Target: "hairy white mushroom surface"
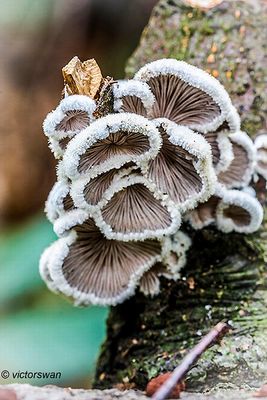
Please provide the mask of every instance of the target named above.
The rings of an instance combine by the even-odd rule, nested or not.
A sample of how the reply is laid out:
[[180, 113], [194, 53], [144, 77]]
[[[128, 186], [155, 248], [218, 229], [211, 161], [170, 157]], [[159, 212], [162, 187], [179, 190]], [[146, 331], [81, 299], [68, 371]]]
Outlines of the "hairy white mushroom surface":
[[176, 280], [180, 278], [180, 270], [185, 266], [186, 262], [186, 253], [192, 244], [191, 240], [187, 235], [180, 231], [177, 231], [174, 235], [165, 237], [162, 242], [161, 262], [158, 262], [142, 275], [139, 283], [139, 287], [140, 291], [146, 295], [154, 296], [158, 294], [160, 290], [160, 277], [162, 276], [170, 280]]
[[236, 190], [224, 190], [222, 198], [216, 209], [216, 221], [218, 229], [226, 233], [234, 231], [241, 233], [252, 233], [259, 229], [263, 219], [263, 209], [257, 199], [244, 192]]
[[189, 221], [192, 227], [197, 230], [201, 229], [215, 222], [216, 220], [216, 209], [218, 204], [220, 200], [220, 198], [215, 195], [213, 195], [205, 202], [200, 204], [194, 209], [187, 214], [185, 219]]
[[87, 96], [81, 95], [72, 95], [63, 99], [55, 110], [48, 114], [43, 124], [43, 130], [49, 140], [49, 145], [56, 158], [61, 158], [63, 155], [67, 145], [74, 136], [89, 125], [94, 120], [93, 113], [96, 107], [94, 100], [93, 100]]
[[267, 179], [267, 134], [263, 134], [256, 137], [256, 138], [254, 143], [256, 151], [256, 162], [255, 169], [256, 173], [260, 174], [266, 181]]
[[114, 106], [114, 110], [117, 112], [127, 112], [134, 113], [145, 116], [151, 112], [153, 104], [155, 103], [155, 98], [151, 91], [149, 87], [145, 82], [141, 82], [134, 80], [121, 80], [113, 84]]
[[247, 134], [240, 131], [240, 118], [223, 86], [214, 78], [200, 69], [181, 61], [170, 59], [162, 59], [148, 64], [141, 68], [131, 80], [112, 82], [110, 86], [114, 100], [114, 113], [101, 117], [98, 103], [85, 95], [71, 95], [62, 100], [56, 110], [47, 115], [43, 126], [51, 148], [57, 158], [62, 158], [57, 165], [57, 180], [48, 197], [45, 210], [59, 239], [45, 250], [40, 260], [40, 274], [51, 290], [72, 297], [76, 305], [116, 305], [133, 295], [137, 288], [146, 295], [154, 296], [160, 292], [160, 276], [173, 281], [179, 279], [181, 270], [186, 264], [187, 251], [191, 245], [191, 238], [179, 230], [183, 219], [191, 224], [194, 229], [201, 229], [213, 223], [222, 232], [252, 233], [258, 229], [263, 219], [263, 209], [249, 185], [254, 171], [267, 179], [267, 135], [260, 135], [253, 143]]
[[69, 144], [63, 158], [66, 173], [70, 179], [77, 179], [83, 176], [94, 177], [99, 174], [115, 168], [119, 168], [129, 162], [147, 163], [152, 158], [156, 156], [161, 146], [161, 138], [159, 132], [152, 122], [141, 116], [135, 114], [125, 113], [108, 115], [96, 121], [74, 138]]
[[107, 238], [124, 241], [135, 240], [143, 240], [149, 238], [161, 238], [165, 235], [173, 234], [177, 231], [181, 223], [181, 218], [179, 210], [169, 199], [159, 193], [155, 185], [151, 183], [145, 178], [139, 175], [131, 175], [128, 177], [123, 178], [111, 185], [107, 191], [99, 213], [93, 215], [96, 223]]
[[84, 221], [74, 227], [67, 237], [58, 240], [53, 250], [52, 257], [49, 264], [49, 271], [52, 279], [57, 288], [64, 294], [73, 298], [76, 305], [88, 304], [111, 305], [115, 305], [123, 301], [130, 296], [134, 294], [137, 284], [144, 272], [145, 272], [160, 259], [161, 247], [160, 242], [156, 240], [147, 240], [140, 242], [136, 241], [132, 242], [120, 242], [116, 240], [108, 240], [100, 231], [91, 218], [85, 218]]
[[162, 117], [167, 118], [179, 124], [184, 125], [203, 133], [216, 130], [224, 121], [227, 121], [231, 130], [235, 130], [239, 129], [240, 121], [238, 116], [225, 89], [216, 79], [204, 71], [183, 61], [178, 61], [174, 59], [162, 59], [147, 64], [136, 73], [134, 79], [147, 83], [156, 99], [151, 112], [148, 116], [151, 118], [157, 118]]
[[228, 136], [230, 131], [222, 131], [210, 132], [205, 135], [205, 139], [207, 140], [211, 147], [213, 167], [214, 167], [216, 174], [218, 174], [227, 170], [233, 160], [234, 156], [233, 151], [232, 144]]
[[48, 220], [53, 224], [57, 219], [63, 215], [68, 211], [73, 210], [75, 207], [72, 199], [70, 195], [70, 186], [67, 180], [60, 180], [55, 183], [48, 196], [45, 206], [45, 210]]
[[106, 192], [112, 184], [118, 181], [123, 177], [131, 174], [132, 173], [137, 172], [138, 168], [134, 163], [128, 163], [120, 169], [114, 168], [108, 171], [100, 173], [94, 177], [86, 176], [80, 178], [72, 183], [71, 190], [71, 195], [74, 201], [75, 206], [88, 210], [88, 212], [92, 212], [101, 206], [101, 201], [106, 198]]
[[49, 269], [49, 264], [50, 262], [53, 258], [53, 251], [56, 245], [56, 241], [44, 250], [41, 256], [39, 264], [39, 272], [41, 277], [51, 291], [55, 293], [59, 293], [59, 291], [57, 287], [51, 277]]
[[188, 127], [180, 126], [166, 119], [158, 119], [154, 121], [161, 134], [163, 144], [157, 156], [149, 162], [149, 166], [147, 170], [141, 166], [141, 169], [144, 174], [151, 182], [155, 183], [160, 192], [168, 195], [171, 200], [183, 211], [193, 208], [198, 202], [205, 201], [213, 194], [216, 182], [216, 178], [212, 164], [211, 148], [203, 136], [191, 131]]
[[163, 239], [162, 246], [162, 263], [166, 266], [166, 270], [163, 275], [172, 279], [177, 279], [180, 275], [180, 270], [185, 266], [186, 262], [186, 254], [190, 247], [192, 243], [190, 237], [181, 231], [177, 231], [174, 235], [168, 236]]
[[139, 282], [139, 290], [146, 296], [150, 296], [152, 297], [157, 295], [160, 291], [160, 281], [159, 277], [166, 271], [166, 267], [160, 262], [158, 262], [154, 265], [147, 271], [143, 274]]
[[232, 144], [233, 154], [234, 156], [232, 161], [226, 170], [226, 171], [218, 173], [218, 181], [223, 184], [228, 188], [241, 188], [247, 186], [251, 180], [255, 165], [255, 158], [256, 158], [254, 146], [252, 141], [249, 137], [245, 132], [239, 131], [229, 135], [229, 138]]

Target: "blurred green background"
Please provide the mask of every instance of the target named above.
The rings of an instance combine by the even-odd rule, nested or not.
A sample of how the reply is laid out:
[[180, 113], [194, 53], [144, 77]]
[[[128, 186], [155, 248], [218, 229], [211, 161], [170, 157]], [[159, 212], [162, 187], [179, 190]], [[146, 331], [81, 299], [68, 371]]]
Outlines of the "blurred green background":
[[14, 379], [11, 374], [20, 371], [61, 372], [61, 379], [24, 379], [24, 382], [38, 385], [49, 384], [78, 387], [89, 387], [100, 345], [105, 335], [105, 321], [108, 309], [95, 307], [75, 308], [65, 299], [50, 292], [40, 278], [38, 270], [39, 259], [43, 249], [56, 239], [52, 226], [46, 219], [43, 212], [45, 199], [55, 180], [55, 162], [49, 151], [41, 127], [45, 115], [57, 105], [61, 95], [62, 85], [61, 68], [76, 54], [81, 59], [95, 58], [100, 66], [104, 75], [122, 78], [126, 59], [135, 48], [142, 30], [156, 0], [13, 0], [1, 0], [0, 27], [0, 50], [1, 54], [0, 75], [1, 84], [0, 95], [1, 118], [0, 123], [0, 371], [7, 370], [11, 373], [8, 379], [0, 378], [0, 384], [23, 380]]

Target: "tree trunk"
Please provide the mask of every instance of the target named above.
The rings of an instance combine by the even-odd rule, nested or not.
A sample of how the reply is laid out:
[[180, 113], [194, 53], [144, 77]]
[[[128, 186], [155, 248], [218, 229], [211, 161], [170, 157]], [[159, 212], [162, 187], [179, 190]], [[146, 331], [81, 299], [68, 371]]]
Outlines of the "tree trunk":
[[[267, 252], [266, 235], [263, 228], [253, 235], [223, 234], [211, 227], [196, 232], [184, 226], [194, 241], [188, 256], [188, 262], [182, 273], [183, 279], [177, 282], [162, 281], [161, 293], [155, 298], [147, 298], [140, 294], [119, 306], [111, 309], [107, 324], [108, 335], [98, 362], [95, 383], [96, 388], [105, 388], [120, 383], [129, 384], [143, 390], [151, 378], [167, 371], [172, 371], [192, 346], [220, 320], [231, 320], [234, 327], [232, 333], [225, 338], [220, 346], [213, 346], [206, 352], [188, 374], [186, 381], [187, 388], [198, 391], [221, 387], [242, 388], [261, 385], [266, 380], [267, 370], [267, 319], [266, 315], [267, 297], [265, 286]], [[144, 64], [155, 59], [169, 57], [184, 60], [208, 71], [221, 81], [230, 95], [242, 118], [242, 128], [250, 134], [254, 135], [267, 130], [266, 112], [267, 108], [266, 16], [267, 2], [263, 0], [241, 1], [225, 1], [208, 11], [192, 8], [180, 0], [162, 0], [157, 5], [141, 38], [139, 46], [127, 64], [126, 73], [129, 78]]]

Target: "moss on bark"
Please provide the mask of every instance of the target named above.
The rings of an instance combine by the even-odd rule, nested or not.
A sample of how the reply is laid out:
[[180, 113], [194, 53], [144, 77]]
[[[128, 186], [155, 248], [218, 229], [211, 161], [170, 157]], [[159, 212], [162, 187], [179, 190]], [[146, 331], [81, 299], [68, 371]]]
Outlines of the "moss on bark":
[[[189, 253], [188, 262], [182, 273], [183, 279], [175, 283], [163, 280], [161, 294], [151, 300], [139, 294], [122, 305], [111, 309], [107, 324], [108, 334], [98, 361], [95, 386], [102, 388], [118, 383], [131, 383], [142, 390], [149, 379], [163, 372], [172, 370], [188, 350], [212, 327], [220, 320], [233, 320], [234, 331], [224, 339], [221, 346], [213, 346], [206, 352], [187, 376], [187, 387], [193, 390], [213, 389], [222, 384], [232, 387], [258, 386], [266, 379], [267, 367], [267, 319], [266, 315], [267, 297], [265, 290], [267, 251], [265, 223], [261, 231], [253, 235], [222, 234], [212, 228], [196, 232], [185, 226], [193, 238], [193, 245]], [[252, 135], [266, 131], [267, 90], [266, 51], [266, 27], [264, 14], [267, 8], [266, 0], [245, 1], [225, 1], [220, 5], [206, 12], [186, 6], [179, 0], [161, 0], [155, 8], [148, 25], [141, 38], [139, 46], [127, 64], [126, 72], [129, 77], [146, 62], [165, 57], [183, 59], [210, 72], [224, 84], [241, 116], [243, 129]]]

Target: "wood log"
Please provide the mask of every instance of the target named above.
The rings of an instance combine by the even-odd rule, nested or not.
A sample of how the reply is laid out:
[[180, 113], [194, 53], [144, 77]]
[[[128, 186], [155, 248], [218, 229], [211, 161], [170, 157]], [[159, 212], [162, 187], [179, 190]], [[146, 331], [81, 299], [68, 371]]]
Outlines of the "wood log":
[[[193, 240], [193, 245], [189, 253], [187, 265], [182, 272], [183, 279], [175, 283], [163, 280], [161, 292], [156, 298], [146, 298], [140, 293], [121, 305], [111, 309], [107, 324], [107, 338], [98, 361], [94, 387], [103, 388], [126, 383], [143, 390], [150, 379], [167, 371], [172, 371], [191, 347], [220, 320], [231, 320], [234, 327], [232, 333], [225, 338], [220, 346], [212, 346], [188, 373], [186, 381], [187, 388], [194, 391], [213, 390], [224, 387], [238, 389], [250, 386], [259, 386], [266, 380], [267, 370], [266, 263], [267, 259], [266, 218], [262, 229], [253, 235], [223, 234], [211, 227], [195, 232], [186, 227]], [[267, 74], [266, 47], [267, 39], [266, 18], [267, 4], [266, 0], [240, 1], [225, 0], [215, 7], [204, 10], [188, 5], [188, 1], [174, 0], [161, 0], [155, 8], [141, 38], [139, 46], [127, 63], [126, 74], [130, 78], [143, 64], [156, 59], [168, 57], [184, 60], [208, 71], [224, 85], [241, 116], [243, 129], [253, 136], [267, 131]]]

